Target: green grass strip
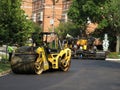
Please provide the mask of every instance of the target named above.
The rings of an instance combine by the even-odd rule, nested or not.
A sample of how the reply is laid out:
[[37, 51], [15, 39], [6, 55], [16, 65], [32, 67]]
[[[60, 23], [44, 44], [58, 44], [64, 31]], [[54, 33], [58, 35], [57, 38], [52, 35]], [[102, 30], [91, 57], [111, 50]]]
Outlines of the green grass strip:
[[7, 62], [1, 62], [0, 60], [0, 73], [1, 73], [10, 69], [10, 64]]

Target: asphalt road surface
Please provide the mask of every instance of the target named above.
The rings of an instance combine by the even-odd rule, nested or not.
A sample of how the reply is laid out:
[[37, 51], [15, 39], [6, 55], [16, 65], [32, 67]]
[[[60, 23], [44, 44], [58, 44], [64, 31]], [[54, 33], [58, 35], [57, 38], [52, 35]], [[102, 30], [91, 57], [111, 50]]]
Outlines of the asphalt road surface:
[[31, 75], [21, 74], [17, 74], [11, 73], [5, 76], [0, 77], [0, 90], [120, 90], [120, 63], [110, 61], [94, 60], [72, 60], [71, 67], [69, 71], [67, 72], [60, 72], [56, 71], [52, 72], [44, 72], [43, 74], [39, 75], [35, 75], [29, 74]]

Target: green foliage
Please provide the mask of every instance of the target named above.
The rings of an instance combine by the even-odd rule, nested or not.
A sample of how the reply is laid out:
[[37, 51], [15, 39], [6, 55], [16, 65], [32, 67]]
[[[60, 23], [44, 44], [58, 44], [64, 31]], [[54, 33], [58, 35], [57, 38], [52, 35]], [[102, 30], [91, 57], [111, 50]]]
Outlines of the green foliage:
[[69, 34], [75, 37], [76, 37], [76, 34], [77, 36], [80, 32], [80, 30], [79, 26], [78, 26], [75, 24], [71, 22], [66, 22], [68, 23], [60, 23], [59, 27], [57, 27], [55, 31], [59, 34], [60, 38], [60, 39], [64, 39], [65, 38], [67, 34]]
[[[119, 33], [120, 31], [119, 26], [120, 28], [120, 2], [117, 0], [110, 0], [110, 2], [108, 2], [105, 8], [105, 9], [109, 8], [107, 13], [106, 17], [108, 20], [108, 22], [112, 29], [115, 30], [116, 33]], [[108, 16], [107, 17], [107, 15], [108, 15]]]
[[37, 44], [36, 45], [36, 46], [40, 46], [41, 44], [41, 38], [39, 34], [42, 32], [42, 28], [38, 25], [34, 23], [33, 26], [35, 30], [32, 34], [33, 43]]
[[110, 58], [119, 59], [120, 57], [119, 53], [115, 52], [110, 52], [109, 54], [108, 52], [107, 58]]
[[[84, 29], [87, 22], [87, 20], [88, 16], [91, 20], [93, 22], [102, 23], [100, 22], [106, 23], [104, 19], [102, 22], [102, 18], [103, 10], [101, 10], [102, 6], [104, 5], [107, 0], [73, 0], [73, 2], [68, 12], [68, 16], [74, 23], [78, 24], [84, 28], [82, 29]], [[105, 26], [105, 24], [101, 24], [103, 25], [101, 27]]]
[[10, 65], [11, 64], [7, 63], [0, 62], [0, 73], [4, 72], [5, 71], [10, 70]]
[[87, 17], [89, 17], [90, 18], [92, 22], [97, 22], [99, 25], [99, 29], [104, 29], [106, 27], [111, 27], [112, 30], [115, 30], [114, 33], [116, 34], [116, 29], [118, 33], [119, 32], [120, 22], [119, 23], [120, 19], [120, 2], [117, 0], [73, 0], [73, 2], [68, 12], [68, 15], [71, 20], [75, 23], [80, 25], [81, 26], [85, 27], [85, 25], [87, 21]]
[[26, 16], [24, 11], [21, 8], [21, 0], [1, 0], [0, 7], [0, 30], [1, 28], [0, 32], [1, 30], [0, 37], [1, 35], [0, 40], [4, 41], [2, 42], [7, 44], [9, 42], [11, 44], [12, 44], [16, 43], [20, 45], [24, 45], [24, 44], [28, 38], [29, 36], [30, 38], [31, 33], [34, 32], [34, 28], [32, 26], [32, 22], [26, 18], [28, 17]]
[[[101, 38], [103, 37], [105, 33], [107, 33], [110, 41], [110, 45], [114, 45], [115, 45], [116, 41], [116, 36], [119, 35], [120, 31], [120, 4], [119, 0], [73, 0], [73, 2], [68, 12], [68, 16], [73, 22], [74, 23], [78, 25], [80, 25], [80, 26], [84, 31], [86, 26], [88, 16], [92, 22], [95, 22], [99, 24], [98, 28], [95, 32], [94, 35]], [[112, 47], [114, 46], [110, 46]]]

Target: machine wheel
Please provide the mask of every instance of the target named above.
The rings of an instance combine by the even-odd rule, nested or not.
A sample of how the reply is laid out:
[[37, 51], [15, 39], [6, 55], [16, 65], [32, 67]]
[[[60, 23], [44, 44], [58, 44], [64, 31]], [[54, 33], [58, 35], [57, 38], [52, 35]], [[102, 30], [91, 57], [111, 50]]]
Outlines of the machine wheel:
[[11, 63], [11, 67], [13, 72], [17, 74], [23, 74], [34, 73], [34, 62], [22, 62], [22, 58], [16, 56], [12, 58]]
[[60, 62], [59, 66], [60, 64], [60, 70], [63, 71], [68, 71], [70, 67], [71, 64], [71, 60], [67, 61], [69, 60], [58, 58], [61, 59]]
[[13, 72], [16, 73], [18, 73], [17, 67], [18, 68], [20, 65], [21, 60], [22, 62], [21, 58], [20, 58], [16, 56], [14, 57], [13, 57], [10, 63], [11, 63], [11, 67]]
[[14, 65], [22, 61], [22, 59], [16, 56], [14, 56], [11, 61], [11, 63], [10, 61], [11, 65]]
[[35, 65], [35, 73], [37, 74], [41, 74], [43, 72], [44, 68], [43, 61], [39, 62], [36, 62]]

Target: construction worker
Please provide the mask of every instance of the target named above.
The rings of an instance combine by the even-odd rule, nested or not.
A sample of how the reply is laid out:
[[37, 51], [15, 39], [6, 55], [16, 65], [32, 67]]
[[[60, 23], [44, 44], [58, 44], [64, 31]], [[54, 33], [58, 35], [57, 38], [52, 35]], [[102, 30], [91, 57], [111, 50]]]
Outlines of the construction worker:
[[9, 60], [10, 62], [12, 57], [13, 51], [14, 50], [10, 45], [9, 47], [8, 45], [7, 50], [9, 54]]

